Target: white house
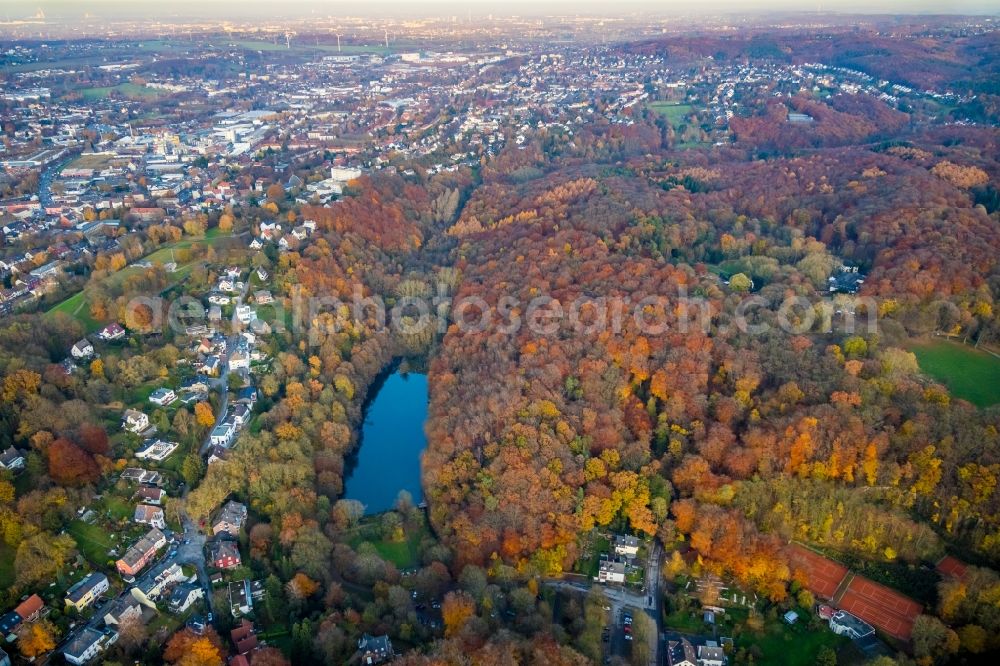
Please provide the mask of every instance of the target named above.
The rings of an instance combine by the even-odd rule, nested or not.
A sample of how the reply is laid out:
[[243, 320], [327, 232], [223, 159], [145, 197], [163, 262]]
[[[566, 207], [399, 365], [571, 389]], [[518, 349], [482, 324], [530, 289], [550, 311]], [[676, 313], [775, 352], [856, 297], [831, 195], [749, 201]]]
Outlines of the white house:
[[698, 660], [699, 666], [725, 666], [726, 660], [724, 649], [716, 644], [714, 641], [707, 641], [706, 644], [698, 647]]
[[246, 403], [239, 403], [233, 406], [232, 418], [238, 429], [243, 427], [247, 422], [251, 415], [251, 408]]
[[101, 329], [98, 335], [102, 340], [109, 341], [117, 340], [125, 336], [125, 330], [119, 323], [113, 323]]
[[142, 604], [131, 595], [122, 595], [113, 602], [107, 610], [104, 616], [104, 621], [106, 625], [119, 624], [134, 618], [140, 618], [142, 615]]
[[163, 509], [157, 506], [153, 506], [144, 504], [140, 504], [136, 506], [133, 519], [135, 523], [146, 524], [163, 530], [166, 526]]
[[171, 612], [176, 613], [183, 613], [196, 601], [204, 597], [204, 591], [201, 586], [193, 583], [184, 583], [177, 586], [173, 591], [170, 598], [169, 605]]
[[361, 170], [357, 168], [341, 167], [331, 167], [331, 179], [340, 182], [347, 182], [359, 178], [362, 174]]
[[247, 353], [240, 351], [236, 351], [230, 356], [229, 363], [229, 369], [232, 371], [249, 368], [250, 357]]
[[614, 538], [614, 553], [630, 557], [635, 557], [638, 552], [639, 542], [637, 536], [617, 535]]
[[70, 351], [73, 358], [80, 359], [88, 358], [93, 355], [94, 349], [91, 343], [85, 338], [74, 344]]
[[149, 428], [150, 423], [147, 415], [140, 411], [132, 409], [127, 409], [124, 414], [123, 425], [123, 429], [136, 434], [140, 434]]
[[71, 639], [67, 643], [63, 649], [63, 654], [66, 661], [77, 666], [82, 666], [96, 657], [108, 647], [117, 641], [119, 635], [113, 630], [109, 629], [103, 632], [88, 626], [86, 626]]
[[172, 585], [189, 580], [178, 563], [168, 558], [145, 573], [131, 590], [133, 597], [142, 604], [151, 607], [155, 607], [155, 600], [160, 599], [166, 590]]
[[0, 469], [13, 471], [25, 468], [26, 461], [23, 453], [12, 446], [0, 453]]
[[214, 428], [211, 434], [211, 444], [226, 448], [230, 447], [236, 432], [236, 428], [234, 423], [224, 421]]
[[150, 402], [159, 406], [166, 406], [172, 404], [176, 399], [176, 395], [173, 390], [165, 388], [158, 388], [150, 394], [149, 399]]
[[148, 459], [158, 461], [164, 460], [172, 454], [179, 446], [177, 443], [157, 439], [155, 440], [150, 440], [142, 447], [136, 451], [135, 456], [138, 459]]
[[625, 580], [625, 563], [607, 560], [601, 560], [599, 568], [598, 581], [604, 583], [623, 583]]
[[239, 321], [244, 324], [248, 324], [257, 318], [256, 313], [250, 305], [243, 304], [236, 306], [236, 316]]

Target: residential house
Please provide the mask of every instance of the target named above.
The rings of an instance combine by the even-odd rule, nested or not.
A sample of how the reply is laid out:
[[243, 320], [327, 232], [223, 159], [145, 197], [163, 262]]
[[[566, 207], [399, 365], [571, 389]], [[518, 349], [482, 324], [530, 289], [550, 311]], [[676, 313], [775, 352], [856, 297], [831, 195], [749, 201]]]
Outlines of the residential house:
[[211, 465], [218, 462], [223, 462], [229, 458], [229, 449], [217, 445], [213, 445], [208, 449], [207, 464]]
[[135, 523], [146, 524], [162, 530], [166, 527], [165, 519], [163, 509], [157, 506], [153, 506], [144, 504], [138, 504], [135, 509], [133, 520]]
[[217, 376], [221, 370], [222, 364], [220, 356], [216, 355], [212, 355], [205, 358], [201, 363], [198, 369], [202, 372], [211, 377]]
[[258, 395], [255, 387], [250, 386], [244, 388], [239, 391], [237, 399], [237, 403], [246, 404], [252, 409], [253, 409], [256, 403]]
[[235, 628], [231, 631], [231, 638], [234, 644], [237, 655], [247, 655], [258, 647], [258, 642], [253, 623], [246, 619], [242, 619], [239, 626]]
[[239, 532], [247, 517], [247, 508], [244, 504], [230, 500], [222, 507], [214, 520], [212, 524], [213, 533], [217, 535], [222, 532], [226, 532], [233, 536], [238, 536]]
[[204, 589], [199, 585], [195, 583], [183, 583], [176, 586], [170, 596], [169, 605], [170, 611], [174, 613], [183, 613], [199, 599], [204, 598]]
[[173, 403], [177, 398], [173, 390], [166, 388], [158, 388], [150, 394], [149, 399], [150, 402], [159, 406], [167, 406]]
[[118, 633], [110, 628], [102, 632], [89, 626], [85, 626], [67, 642], [63, 650], [63, 654], [66, 661], [77, 666], [81, 666], [92, 660], [118, 640]]
[[624, 583], [625, 579], [625, 566], [624, 562], [605, 560], [601, 560], [599, 567], [598, 581], [604, 583]]
[[616, 535], [614, 538], [614, 552], [619, 555], [623, 555], [627, 557], [634, 557], [638, 554], [639, 541], [637, 537], [625, 535]]
[[231, 582], [228, 587], [232, 615], [235, 619], [253, 610], [254, 603], [264, 598], [266, 591], [264, 587], [263, 581], [253, 581], [246, 579], [242, 581]]
[[25, 622], [33, 622], [39, 618], [45, 606], [44, 602], [40, 596], [36, 594], [32, 594], [18, 605], [14, 610], [22, 619]]
[[158, 461], [163, 461], [173, 453], [178, 448], [179, 444], [175, 442], [170, 442], [158, 439], [153, 440], [149, 440], [134, 454], [137, 459], [146, 459]]
[[259, 290], [254, 293], [254, 302], [259, 305], [266, 305], [274, 303], [274, 298], [269, 290]]
[[256, 319], [257, 315], [253, 308], [249, 305], [241, 304], [236, 307], [235, 313], [236, 317], [241, 323], [245, 325]]
[[236, 428], [233, 422], [224, 421], [214, 428], [211, 434], [210, 439], [212, 444], [226, 448], [230, 447], [235, 436], [236, 432]]
[[230, 356], [229, 363], [229, 367], [231, 371], [249, 368], [250, 358], [248, 353], [241, 350], [237, 350]]
[[117, 323], [113, 323], [101, 329], [98, 335], [102, 340], [108, 341], [112, 341], [120, 339], [125, 336], [125, 329]]
[[240, 566], [241, 562], [241, 558], [238, 545], [234, 540], [219, 538], [206, 543], [206, 558], [209, 564], [215, 568], [220, 569], [231, 569]]
[[842, 265], [838, 271], [828, 278], [828, 290], [832, 293], [840, 293], [855, 294], [860, 290], [864, 283], [864, 274], [859, 273], [859, 268], [855, 266]]
[[706, 644], [698, 647], [698, 660], [699, 666], [725, 666], [726, 660], [724, 649], [713, 641], [707, 641]]
[[135, 497], [145, 504], [160, 506], [166, 494], [162, 488], [148, 487], [140, 487], [136, 492]]
[[167, 543], [165, 535], [157, 528], [153, 528], [144, 536], [132, 546], [126, 552], [116, 563], [117, 570], [124, 576], [132, 577], [142, 570], [156, 554]]
[[667, 666], [699, 666], [696, 657], [694, 647], [688, 639], [683, 638], [679, 641], [668, 641], [666, 653], [667, 653]]
[[12, 610], [0, 616], [0, 638], [12, 635], [16, 629], [20, 626], [23, 620], [19, 614]]
[[251, 415], [250, 407], [245, 404], [239, 403], [234, 406], [231, 416], [237, 428], [240, 429], [246, 425]]
[[107, 609], [103, 617], [104, 622], [108, 625], [118, 625], [129, 620], [141, 618], [142, 614], [142, 605], [133, 595], [121, 595], [114, 600]]
[[836, 634], [846, 636], [853, 640], [861, 639], [874, 633], [874, 629], [871, 625], [857, 617], [843, 610], [839, 610], [832, 614], [829, 620], [830, 629]]
[[358, 643], [358, 650], [360, 654], [360, 659], [362, 664], [369, 665], [377, 664], [392, 658], [394, 654], [390, 639], [387, 635], [374, 636], [364, 633]]
[[[209, 387], [209, 380], [207, 376], [199, 374], [183, 381], [180, 390], [187, 392], [203, 393], [208, 391]], [[209, 344], [207, 351], [212, 348]]]
[[259, 267], [256, 272], [258, 278], [262, 283], [268, 279], [269, 275], [268, 271], [264, 267]]
[[0, 454], [0, 468], [10, 471], [15, 471], [24, 469], [26, 462], [24, 454], [19, 450], [11, 446]]
[[180, 565], [170, 559], [155, 566], [143, 575], [136, 583], [131, 591], [134, 598], [141, 603], [150, 607], [155, 607], [155, 601], [161, 598], [168, 586], [188, 580]]
[[143, 484], [158, 486], [162, 484], [162, 475], [156, 471], [147, 470], [140, 468], [127, 468], [123, 470], [120, 478], [125, 481], [130, 483]]
[[140, 434], [146, 431], [149, 427], [150, 423], [147, 415], [140, 411], [132, 409], [127, 409], [124, 414], [122, 428], [135, 434]]
[[91, 343], [85, 338], [83, 338], [73, 345], [70, 351], [72, 357], [78, 359], [88, 358], [94, 354], [94, 349]]
[[109, 580], [105, 574], [98, 572], [94, 572], [89, 574], [68, 589], [65, 598], [65, 604], [80, 612], [93, 603], [109, 589]]

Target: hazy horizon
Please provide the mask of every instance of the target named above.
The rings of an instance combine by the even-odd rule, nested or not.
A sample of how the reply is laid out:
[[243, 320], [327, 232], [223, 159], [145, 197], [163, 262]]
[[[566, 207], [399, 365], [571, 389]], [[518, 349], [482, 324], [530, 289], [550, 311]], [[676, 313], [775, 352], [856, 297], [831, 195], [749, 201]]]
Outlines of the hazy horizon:
[[19, 20], [31, 18], [41, 9], [47, 19], [70, 20], [87, 15], [126, 18], [193, 18], [231, 20], [260, 17], [291, 18], [313, 15], [332, 16], [423, 17], [453, 15], [463, 17], [564, 14], [613, 16], [642, 14], [655, 15], [700, 15], [716, 13], [744, 13], [749, 14], [826, 12], [876, 14], [968, 14], [999, 15], [996, 3], [985, 0], [960, 0], [945, 2], [934, 0], [879, 0], [869, 3], [852, 0], [825, 0], [802, 3], [791, 0], [706, 0], [693, 5], [660, 2], [653, 0], [624, 0], [613, 5], [595, 0], [488, 1], [427, 0], [412, 2], [401, 0], [370, 0], [361, 4], [326, 0], [290, 0], [279, 5], [261, 0], [214, 0], [208, 3], [196, 0], [177, 0], [167, 4], [144, 0], [9, 0], [0, 12], [0, 20]]

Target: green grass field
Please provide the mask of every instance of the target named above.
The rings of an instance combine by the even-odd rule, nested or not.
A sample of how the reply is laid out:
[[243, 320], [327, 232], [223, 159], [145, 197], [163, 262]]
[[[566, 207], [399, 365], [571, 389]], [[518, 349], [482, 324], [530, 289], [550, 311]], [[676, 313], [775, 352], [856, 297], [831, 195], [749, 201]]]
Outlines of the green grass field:
[[684, 123], [685, 116], [691, 112], [693, 108], [692, 105], [688, 104], [669, 102], [652, 102], [647, 106], [653, 111], [665, 117], [673, 125], [675, 129]]
[[100, 327], [100, 323], [93, 319], [90, 313], [90, 308], [84, 291], [80, 291], [50, 309], [46, 314], [52, 315], [57, 312], [61, 312], [69, 316], [76, 318], [84, 327], [86, 332], [90, 332]]
[[985, 407], [1000, 403], [1000, 359], [988, 353], [957, 342], [941, 340], [912, 346], [910, 350], [916, 355], [921, 370], [929, 376], [947, 386], [953, 396], [966, 400], [980, 407]]
[[95, 566], [103, 567], [111, 557], [108, 551], [113, 547], [105, 529], [97, 524], [89, 524], [80, 520], [74, 520], [67, 527], [67, 531], [74, 539], [81, 554]]
[[100, 87], [84, 88], [79, 91], [84, 99], [90, 101], [102, 99], [109, 97], [112, 93], [116, 93], [124, 97], [136, 99], [153, 99], [162, 96], [164, 92], [151, 88], [129, 82], [109, 87]]
[[[747, 631], [743, 632], [736, 637], [736, 645], [742, 647], [758, 646], [763, 655], [755, 662], [763, 665], [788, 666], [811, 666], [816, 663], [817, 654], [822, 647], [827, 646], [835, 650], [849, 643], [848, 639], [835, 634], [824, 627], [814, 631], [809, 629], [802, 620], [796, 626], [789, 626], [779, 620], [768, 623], [761, 632]], [[799, 609], [800, 615], [806, 611]]]
[[405, 528], [405, 537], [403, 541], [395, 541], [379, 538], [377, 522], [362, 524], [357, 534], [348, 541], [353, 549], [365, 542], [370, 543], [375, 549], [381, 558], [392, 563], [399, 569], [406, 569], [416, 567], [420, 561], [420, 546], [424, 537], [428, 535], [428, 528], [425, 522], [418, 526], [411, 525]]
[[[140, 261], [149, 261], [154, 264], [160, 265], [177, 260], [174, 251], [189, 248], [195, 245], [206, 244], [212, 245], [233, 236], [229, 233], [220, 233], [217, 227], [209, 230], [203, 238], [187, 238], [165, 245], [146, 256]], [[101, 328], [102, 323], [93, 319], [90, 313], [90, 308], [85, 291], [80, 291], [49, 309], [46, 314], [61, 312], [77, 319], [84, 327], [86, 334]], [[184, 263], [178, 262], [178, 268], [170, 277], [172, 287], [187, 277], [196, 261], [192, 260]], [[123, 280], [134, 270], [143, 270], [131, 265], [109, 275], [105, 279], [107, 284], [114, 285]]]

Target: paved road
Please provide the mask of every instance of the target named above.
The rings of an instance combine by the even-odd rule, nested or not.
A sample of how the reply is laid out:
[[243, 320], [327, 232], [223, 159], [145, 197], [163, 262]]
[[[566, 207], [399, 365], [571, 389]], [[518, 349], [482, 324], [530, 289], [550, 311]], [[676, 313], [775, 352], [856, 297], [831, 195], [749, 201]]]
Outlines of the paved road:
[[179, 563], [191, 565], [196, 568], [199, 581], [204, 591], [206, 604], [209, 612], [213, 612], [211, 583], [207, 573], [205, 554], [206, 535], [201, 531], [193, 520], [188, 517], [186, 513], [181, 513], [181, 520], [184, 528], [175, 558]]
[[219, 378], [212, 382], [212, 386], [218, 390], [220, 396], [215, 423], [206, 436], [199, 450], [199, 455], [204, 456], [211, 446], [211, 435], [214, 427], [220, 425], [225, 418], [228, 410], [229, 388], [229, 360], [240, 338], [240, 333], [242, 326], [237, 317], [236, 312], [237, 308], [245, 298], [250, 285], [250, 277], [248, 276], [241, 293], [235, 301], [233, 314], [230, 325], [230, 334], [227, 339], [225, 355], [223, 355]]
[[[612, 621], [609, 648], [610, 654], [628, 659], [631, 653], [631, 642], [624, 639], [622, 621], [623, 611], [628, 608], [634, 616], [639, 612], [644, 612], [652, 619], [656, 630], [649, 635], [650, 666], [657, 666], [662, 640], [660, 622], [660, 572], [662, 557], [662, 548], [656, 543], [651, 550], [646, 565], [646, 582], [643, 592], [632, 592], [623, 585], [601, 585], [609, 605]], [[568, 591], [586, 593], [595, 583], [582, 577], [577, 580], [552, 579], [544, 583], [549, 586]]]

